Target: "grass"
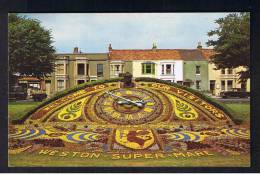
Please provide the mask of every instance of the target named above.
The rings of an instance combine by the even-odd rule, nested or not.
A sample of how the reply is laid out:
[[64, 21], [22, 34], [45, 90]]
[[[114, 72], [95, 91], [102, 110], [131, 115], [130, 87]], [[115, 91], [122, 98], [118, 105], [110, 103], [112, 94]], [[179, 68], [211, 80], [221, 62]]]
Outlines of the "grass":
[[27, 102], [9, 102], [8, 107], [8, 113], [11, 120], [17, 120], [22, 118], [25, 114], [26, 113], [30, 110], [34, 108], [36, 106], [40, 104], [42, 102], [29, 102], [25, 101]]
[[235, 116], [236, 114], [236, 119], [243, 121], [250, 121], [250, 103], [226, 103], [226, 105], [236, 113]]
[[225, 156], [219, 155], [217, 154], [213, 156], [193, 157], [187, 158], [181, 157], [175, 158], [153, 159], [134, 159], [130, 160], [118, 159], [111, 159], [107, 157], [101, 157], [97, 159], [93, 159], [76, 157], [69, 157], [49, 156], [45, 156], [39, 155], [35, 153], [27, 154], [29, 153], [20, 153], [22, 154], [9, 155], [9, 167], [26, 166], [34, 167], [53, 166], [58, 167], [63, 166], [70, 167], [81, 166], [104, 167], [148, 167], [209, 167], [215, 167], [213, 166], [222, 167], [250, 167], [250, 154], [243, 155]]

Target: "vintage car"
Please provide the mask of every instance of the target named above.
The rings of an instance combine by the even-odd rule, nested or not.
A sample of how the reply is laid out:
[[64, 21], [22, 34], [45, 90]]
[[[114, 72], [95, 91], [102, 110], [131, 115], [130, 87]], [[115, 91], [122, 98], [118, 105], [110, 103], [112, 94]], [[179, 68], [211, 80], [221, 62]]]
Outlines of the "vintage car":
[[234, 97], [242, 98], [246, 98], [250, 97], [250, 92], [248, 92], [244, 91], [239, 88], [234, 88], [230, 91], [224, 91], [220, 93], [220, 96], [223, 98], [236, 98]]
[[41, 101], [45, 99], [46, 97], [47, 99], [47, 94], [41, 91], [35, 91], [32, 93], [32, 97], [34, 101]]

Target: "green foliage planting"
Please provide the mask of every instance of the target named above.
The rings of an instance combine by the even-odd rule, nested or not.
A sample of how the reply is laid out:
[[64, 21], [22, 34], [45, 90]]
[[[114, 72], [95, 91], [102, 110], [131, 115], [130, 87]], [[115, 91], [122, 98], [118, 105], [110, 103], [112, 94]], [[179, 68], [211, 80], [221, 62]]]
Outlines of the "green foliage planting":
[[30, 75], [40, 78], [48, 76], [54, 69], [55, 63], [54, 65], [55, 57], [55, 49], [51, 44], [53, 43], [51, 33], [51, 31], [46, 29], [41, 26], [40, 21], [33, 19], [28, 18], [14, 13], [10, 13], [9, 16], [8, 26], [9, 44], [9, 74], [12, 75], [16, 73], [27, 76]]
[[241, 81], [244, 81], [250, 78], [250, 13], [231, 13], [225, 17], [217, 19], [216, 22], [219, 26], [217, 29], [208, 32], [208, 36], [218, 36], [218, 40], [210, 40], [206, 43], [210, 46], [214, 46], [214, 51], [218, 54], [216, 54], [211, 58], [211, 62], [215, 64], [217, 69], [232, 68], [236, 68], [242, 66], [246, 69], [239, 72]]

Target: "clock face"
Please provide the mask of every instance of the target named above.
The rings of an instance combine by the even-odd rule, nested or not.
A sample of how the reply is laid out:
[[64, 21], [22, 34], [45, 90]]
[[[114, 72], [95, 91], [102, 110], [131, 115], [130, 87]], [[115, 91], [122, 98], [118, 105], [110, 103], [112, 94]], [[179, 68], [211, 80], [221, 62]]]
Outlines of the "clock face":
[[[102, 92], [94, 97], [90, 103], [93, 102], [87, 110], [88, 114], [91, 114], [103, 121], [115, 124], [125, 125], [130, 124], [140, 124], [147, 123], [163, 118], [161, 117], [166, 117], [170, 115], [169, 108], [164, 106], [169, 106], [169, 102], [163, 94], [157, 94], [156, 96], [154, 92], [142, 89], [134, 88], [129, 88], [125, 89], [119, 88], [120, 89], [111, 90], [110, 94]], [[139, 107], [137, 104], [136, 103], [140, 102], [141, 104]], [[168, 105], [164, 105], [164, 101], [168, 103]]]

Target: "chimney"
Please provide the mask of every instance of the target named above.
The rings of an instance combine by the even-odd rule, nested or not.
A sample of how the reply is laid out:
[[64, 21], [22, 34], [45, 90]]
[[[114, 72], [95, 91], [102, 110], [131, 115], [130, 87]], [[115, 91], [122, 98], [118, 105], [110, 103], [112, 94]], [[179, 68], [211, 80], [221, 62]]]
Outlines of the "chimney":
[[108, 49], [109, 49], [110, 52], [112, 50], [112, 46], [110, 42]]
[[78, 48], [79, 47], [74, 47], [73, 54], [78, 54], [79, 53]]
[[202, 47], [201, 42], [198, 42], [197, 49], [202, 49]]
[[152, 46], [152, 50], [156, 50], [157, 48], [157, 46], [155, 42], [154, 42]]

